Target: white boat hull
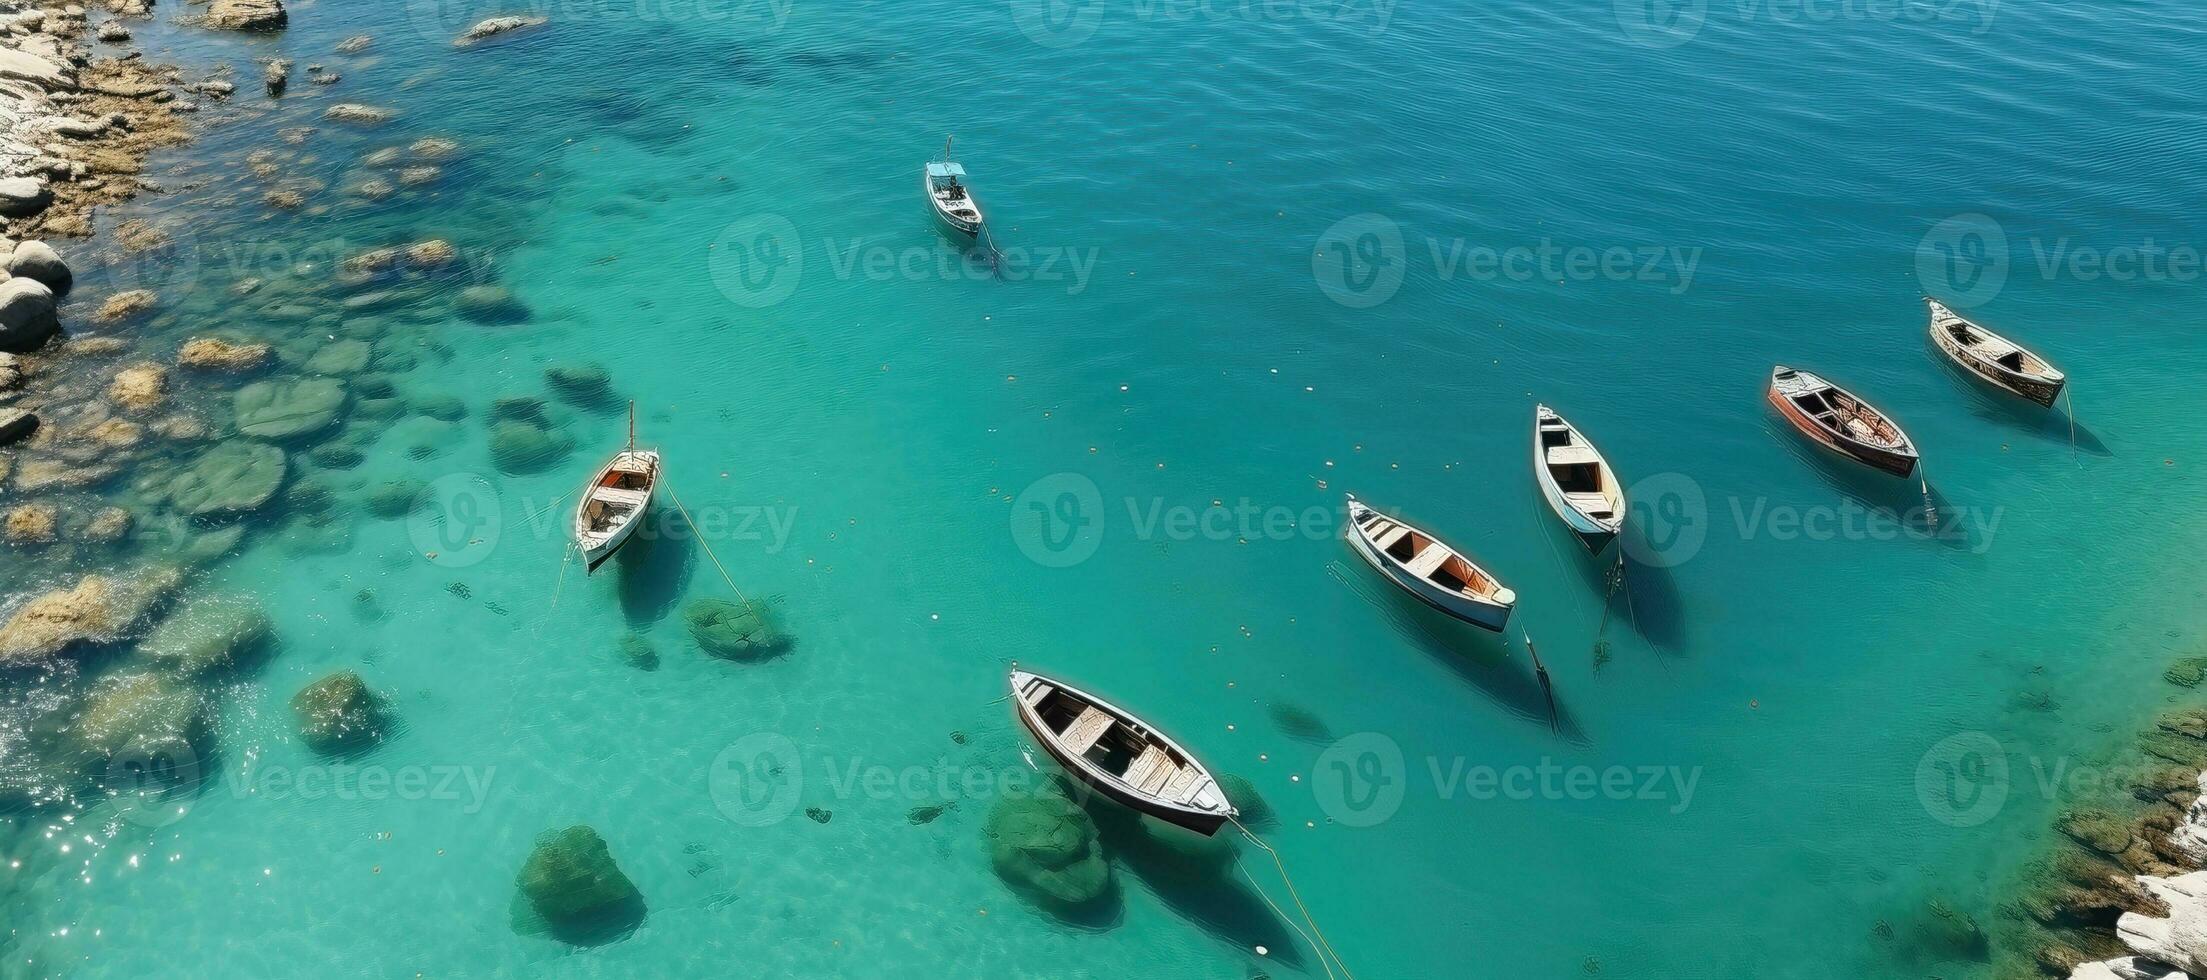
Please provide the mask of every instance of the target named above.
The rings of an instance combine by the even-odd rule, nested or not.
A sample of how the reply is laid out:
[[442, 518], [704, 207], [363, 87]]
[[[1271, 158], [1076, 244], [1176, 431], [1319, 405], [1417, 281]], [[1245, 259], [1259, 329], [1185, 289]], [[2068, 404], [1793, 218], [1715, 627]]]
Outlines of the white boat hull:
[[1361, 532], [1353, 513], [1360, 505], [1352, 505], [1352, 517], [1344, 534], [1354, 550], [1374, 569], [1419, 600], [1455, 618], [1491, 631], [1502, 632], [1515, 605], [1490, 601], [1443, 589], [1408, 572], [1379, 553], [1374, 544]]
[[[1574, 440], [1584, 442], [1584, 437], [1566, 421], [1546, 410], [1545, 406], [1537, 406], [1533, 446], [1533, 466], [1537, 482], [1548, 505], [1590, 551], [1598, 555], [1619, 535], [1627, 509], [1622, 488], [1617, 491], [1612, 517], [1603, 519], [1588, 513], [1568, 498], [1551, 470], [1546, 447], [1542, 444], [1541, 427], [1546, 418], [1554, 418], [1570, 432]], [[1596, 461], [1603, 480], [1618, 486], [1615, 475], [1605, 460], [1597, 454]]]

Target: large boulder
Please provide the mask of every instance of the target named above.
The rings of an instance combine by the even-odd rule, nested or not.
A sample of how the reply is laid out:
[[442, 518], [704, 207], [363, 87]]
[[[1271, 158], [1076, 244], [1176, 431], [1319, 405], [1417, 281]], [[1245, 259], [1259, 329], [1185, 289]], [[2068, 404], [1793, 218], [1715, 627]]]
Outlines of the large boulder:
[[261, 381], [239, 389], [233, 397], [238, 430], [245, 435], [276, 440], [312, 435], [328, 428], [336, 422], [346, 402], [346, 388], [342, 382], [328, 378], [307, 378], [288, 381]]
[[349, 755], [371, 748], [381, 740], [391, 723], [384, 699], [370, 689], [358, 675], [351, 671], [341, 671], [313, 683], [299, 691], [290, 702], [299, 723], [302, 737], [317, 751], [327, 755]]
[[329, 342], [307, 361], [303, 369], [309, 373], [328, 375], [351, 375], [366, 370], [373, 355], [373, 347], [365, 341], [354, 339], [339, 339]]
[[2138, 880], [2168, 907], [2170, 914], [2164, 919], [2133, 912], [2125, 913], [2117, 922], [2117, 936], [2135, 953], [2152, 961], [2177, 968], [2193, 976], [2207, 976], [2207, 870], [2170, 878], [2142, 877]]
[[155, 567], [121, 577], [87, 576], [72, 587], [39, 596], [20, 606], [0, 629], [0, 667], [40, 663], [79, 644], [113, 642], [131, 631], [159, 601], [169, 594], [181, 582], [181, 574], [173, 568]]
[[545, 374], [548, 385], [557, 396], [574, 405], [593, 408], [611, 405], [617, 401], [613, 391], [609, 371], [593, 362], [568, 365], [555, 365], [546, 369]]
[[55, 310], [55, 294], [47, 285], [33, 278], [19, 277], [0, 282], [0, 353], [26, 353], [41, 347], [60, 330]]
[[717, 658], [748, 662], [765, 660], [788, 651], [792, 645], [791, 640], [769, 623], [753, 604], [716, 599], [697, 599], [684, 606], [682, 615], [693, 639], [704, 652]]
[[8, 407], [0, 407], [0, 446], [4, 446], [27, 437], [38, 427], [40, 419], [34, 414], [24, 409]]
[[[0, 216], [23, 217], [37, 214], [43, 211], [51, 204], [53, 196], [45, 181], [34, 176], [0, 177]], [[22, 60], [41, 63], [50, 69], [51, 64], [12, 49], [0, 49], [0, 78], [16, 77], [24, 73], [11, 70], [13, 61]]]
[[202, 22], [207, 26], [218, 29], [246, 31], [271, 31], [284, 28], [289, 20], [281, 0], [213, 0]]
[[627, 934], [641, 923], [647, 910], [639, 890], [615, 863], [603, 838], [589, 826], [579, 825], [541, 835], [516, 879], [521, 898], [555, 937], [576, 944], [595, 944]]
[[267, 444], [245, 441], [232, 441], [217, 445], [171, 479], [165, 488], [166, 499], [181, 513], [193, 517], [253, 512], [263, 507], [282, 487], [288, 471], [288, 455], [281, 449]]
[[18, 243], [6, 262], [6, 270], [14, 278], [35, 280], [49, 287], [57, 296], [66, 294], [73, 284], [73, 272], [51, 247], [43, 241], [31, 240]]
[[156, 626], [139, 645], [139, 653], [150, 661], [188, 675], [206, 674], [245, 664], [270, 639], [273, 628], [268, 616], [254, 600], [240, 596], [216, 596], [194, 600]]
[[984, 832], [994, 872], [1019, 892], [1054, 912], [1079, 914], [1109, 900], [1115, 893], [1111, 869], [1103, 854], [1096, 824], [1085, 810], [1052, 785], [1029, 795], [1008, 795], [1000, 800], [990, 815]]

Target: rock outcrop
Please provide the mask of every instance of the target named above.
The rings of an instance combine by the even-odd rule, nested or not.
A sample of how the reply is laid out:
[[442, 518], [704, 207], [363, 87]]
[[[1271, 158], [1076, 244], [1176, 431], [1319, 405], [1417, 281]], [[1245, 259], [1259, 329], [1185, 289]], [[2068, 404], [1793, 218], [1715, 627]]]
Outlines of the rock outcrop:
[[492, 37], [528, 28], [542, 26], [548, 22], [548, 18], [540, 15], [510, 15], [489, 18], [479, 21], [454, 39], [454, 45], [458, 47], [470, 47]]
[[308, 685], [292, 698], [291, 706], [297, 718], [302, 736], [316, 751], [333, 756], [349, 755], [370, 749], [383, 738], [391, 722], [384, 699], [370, 689], [358, 675], [351, 671], [342, 671]]
[[17, 277], [0, 283], [0, 353], [27, 353], [38, 349], [59, 332], [60, 327], [55, 308], [56, 298], [52, 288], [32, 277]]
[[41, 595], [20, 606], [0, 629], [0, 667], [39, 663], [81, 644], [111, 642], [122, 638], [181, 582], [181, 574], [173, 568], [156, 567], [119, 577], [89, 575], [70, 588]]
[[280, 0], [212, 0], [202, 20], [203, 25], [216, 29], [246, 31], [272, 31], [284, 28], [288, 22], [287, 13]]
[[528, 908], [556, 938], [580, 945], [593, 945], [623, 936], [640, 925], [647, 911], [640, 891], [615, 863], [603, 838], [589, 826], [577, 825], [541, 836], [517, 877], [517, 887]]

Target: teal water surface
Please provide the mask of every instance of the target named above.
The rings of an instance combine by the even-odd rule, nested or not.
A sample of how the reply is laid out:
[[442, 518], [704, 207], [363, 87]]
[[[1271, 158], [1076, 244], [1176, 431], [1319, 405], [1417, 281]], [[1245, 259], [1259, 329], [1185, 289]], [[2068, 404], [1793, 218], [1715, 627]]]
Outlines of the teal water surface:
[[[200, 143], [156, 162], [175, 193], [130, 206], [180, 244], [85, 271], [79, 311], [126, 284], [158, 288], [166, 317], [121, 337], [163, 360], [183, 338], [218, 329], [277, 343], [289, 375], [335, 333], [369, 340], [405, 411], [345, 422], [358, 469], [293, 468], [336, 494], [335, 520], [273, 507], [178, 599], [251, 592], [273, 617], [280, 647], [260, 670], [221, 683], [202, 789], [157, 819], [103, 803], [20, 814], [7, 889], [9, 975], [636, 976], [1326, 976], [1271, 862], [1245, 845], [1241, 874], [1202, 875], [1107, 837], [1117, 892], [1101, 914], [1066, 920], [1006, 887], [983, 842], [991, 807], [1039, 761], [999, 700], [1009, 663], [1061, 674], [1135, 708], [1270, 801], [1276, 846], [1312, 916], [1357, 976], [1851, 977], [1994, 974], [2011, 880], [2067, 797], [2034, 774], [2106, 758], [2158, 701], [2166, 661], [2199, 645], [2201, 448], [2198, 259], [2202, 21], [2183, 3], [1702, 9], [1660, 22], [1605, 5], [959, 5], [555, 7], [549, 26], [466, 52], [446, 40], [481, 10], [299, 5], [284, 36], [250, 43], [157, 23], [139, 32], [155, 54], [199, 66], [279, 54], [342, 72], [340, 83], [220, 106]], [[1382, 588], [1337, 539], [1344, 492], [1417, 520], [1479, 558], [1521, 596], [1506, 638], [1461, 628]], [[514, 877], [542, 831], [592, 825], [649, 905], [633, 935], [582, 948], [513, 927]], [[1533, 403], [1555, 405], [1601, 445], [1639, 497], [1621, 590], [1555, 524], [1527, 473]], [[1828, 374], [1894, 414], [1923, 448], [1928, 491], [1821, 458], [1768, 413], [1760, 391], [1778, 361]], [[563, 558], [566, 496], [624, 436], [627, 399], [671, 486], [646, 539], [593, 577]], [[1984, 392], [1937, 361], [1923, 338], [1923, 294], [1944, 296], [2045, 351], [2073, 377], [2074, 404], [2044, 413]], [[276, 298], [329, 304], [335, 263], [362, 249], [448, 238], [466, 269], [392, 308], [332, 305], [338, 320], [284, 321]], [[401, 727], [370, 753], [331, 764], [299, 741], [288, 699], [340, 667], [388, 693]], [[593, 362], [611, 372], [613, 400], [552, 406], [565, 455], [512, 467], [489, 451], [495, 400], [549, 394], [546, 367]], [[718, 567], [795, 638], [783, 657], [741, 664], [698, 652], [681, 607], [731, 592]], [[916, 171], [950, 133], [990, 219], [997, 264], [930, 225]], [[462, 146], [433, 181], [364, 200], [365, 153], [435, 135]], [[529, 309], [526, 323], [481, 324], [449, 312], [460, 287], [494, 279]], [[67, 715], [72, 675], [12, 680], [11, 725]], [[101, 563], [26, 552], [7, 585], [25, 596]], [[228, 380], [191, 375], [175, 391], [228, 437]], [[403, 479], [432, 487], [422, 510], [377, 517], [370, 492]], [[393, 122], [365, 131], [318, 118], [336, 100], [395, 107]], [[1934, 906], [1976, 917], [1995, 946], [1959, 941]], [[616, 649], [633, 632], [657, 647], [659, 669], [637, 670]], [[261, 194], [290, 181], [309, 206], [273, 211]], [[440, 394], [466, 403], [457, 424], [421, 413]]]

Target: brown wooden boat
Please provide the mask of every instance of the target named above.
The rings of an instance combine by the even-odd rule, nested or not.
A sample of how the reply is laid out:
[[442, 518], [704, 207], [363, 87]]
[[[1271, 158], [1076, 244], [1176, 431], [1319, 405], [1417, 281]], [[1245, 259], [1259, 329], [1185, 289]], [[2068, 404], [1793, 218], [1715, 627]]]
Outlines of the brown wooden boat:
[[1124, 806], [1208, 836], [1216, 832], [1227, 819], [1238, 814], [1208, 770], [1179, 744], [1119, 707], [1060, 681], [1016, 669], [1010, 673], [1010, 685], [1020, 721], [1049, 754], [1074, 777]]
[[1903, 478], [1913, 474], [1920, 456], [1912, 441], [1889, 416], [1842, 388], [1814, 374], [1779, 365], [1774, 368], [1767, 396], [1774, 407], [1799, 431], [1830, 450]]

